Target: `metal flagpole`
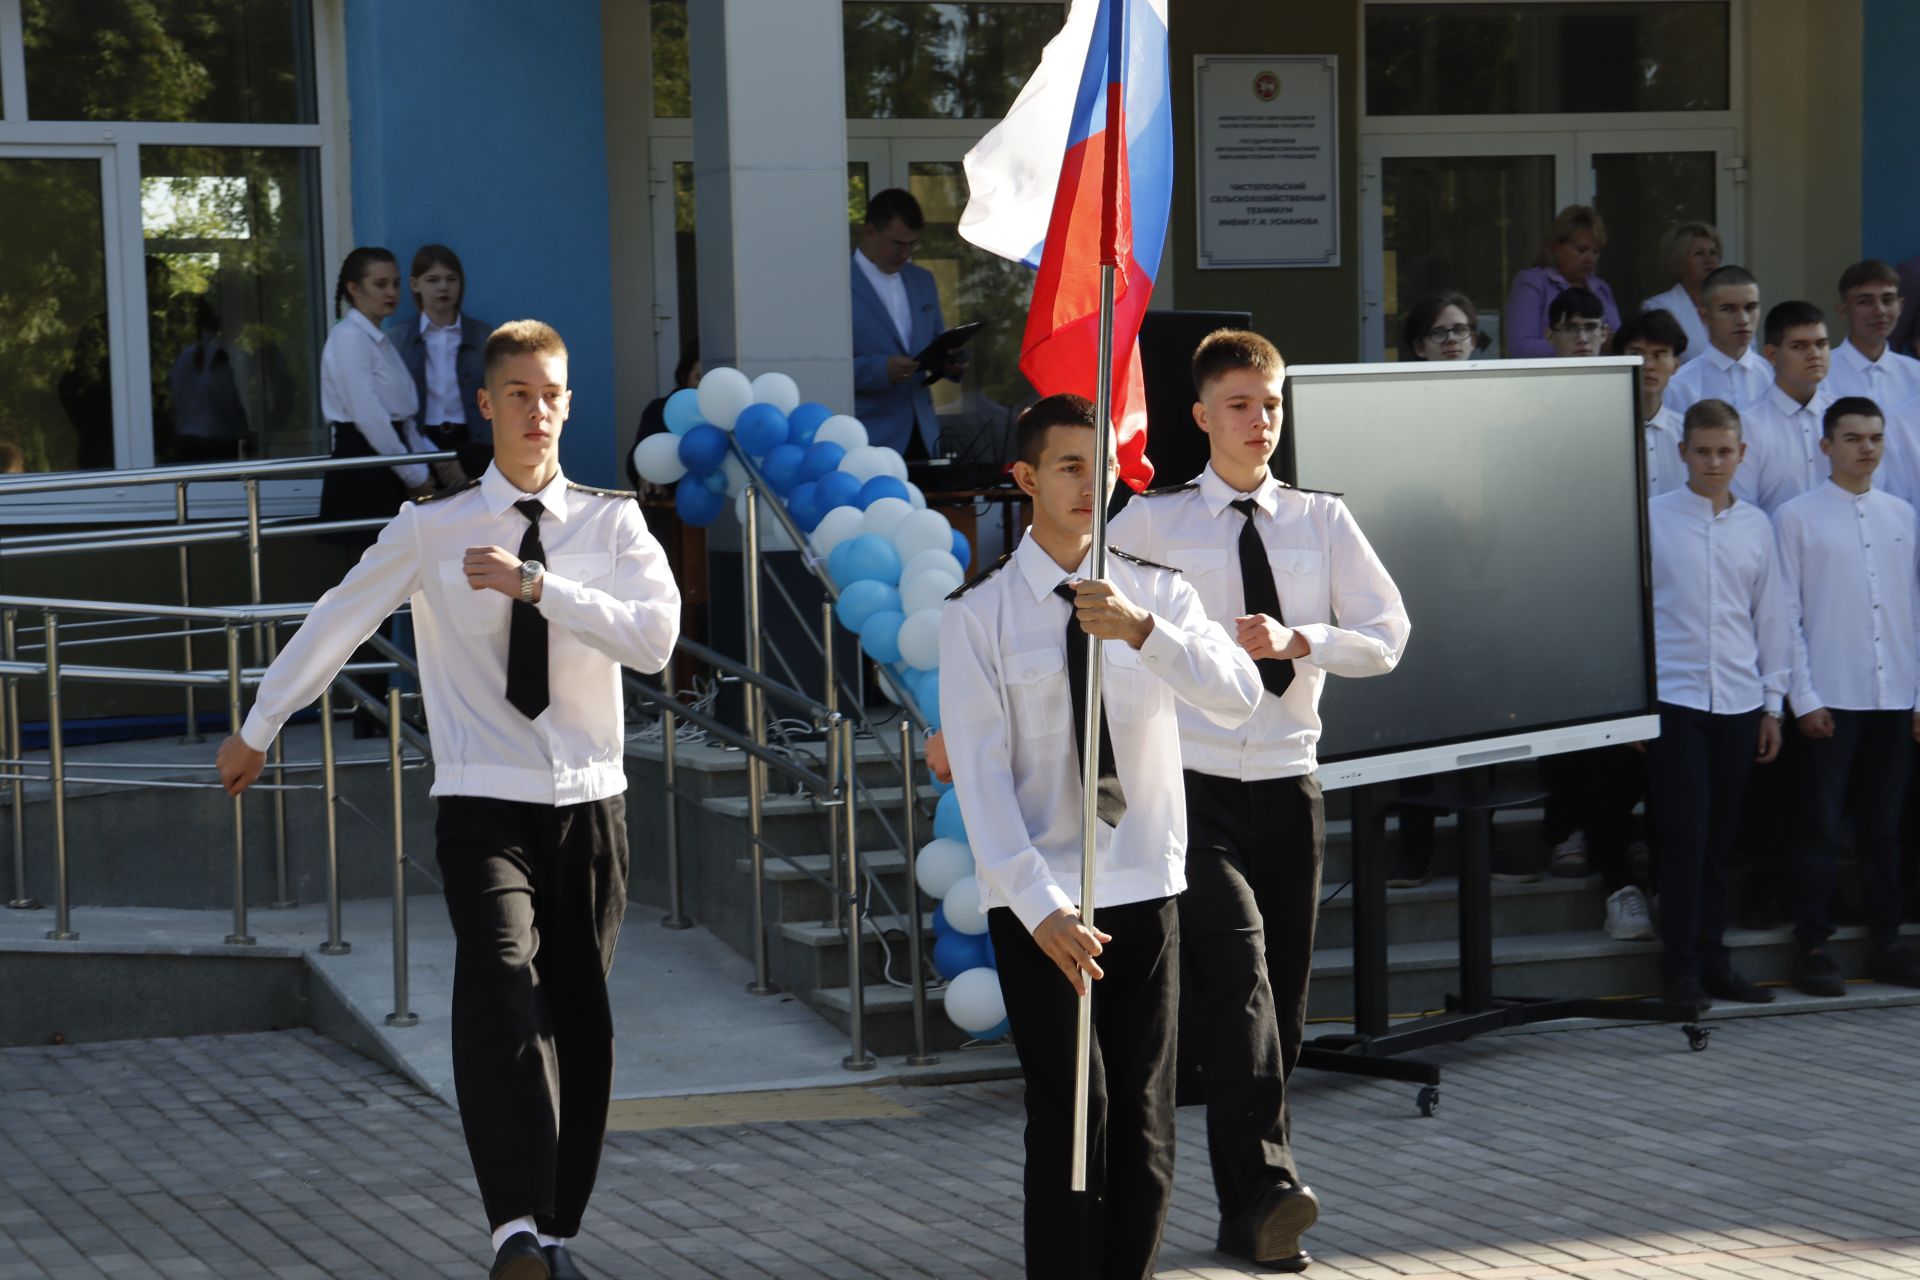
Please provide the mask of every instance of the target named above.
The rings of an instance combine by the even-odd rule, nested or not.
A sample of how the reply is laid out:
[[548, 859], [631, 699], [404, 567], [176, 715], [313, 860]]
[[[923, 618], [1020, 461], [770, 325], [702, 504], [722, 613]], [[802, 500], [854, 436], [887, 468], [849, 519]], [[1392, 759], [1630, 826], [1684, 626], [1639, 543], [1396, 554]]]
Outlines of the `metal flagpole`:
[[[1123, 17], [1125, 0], [1108, 0], [1108, 95], [1104, 143], [1099, 330], [1095, 406], [1096, 442], [1089, 573], [1094, 580], [1106, 578], [1108, 475], [1112, 460], [1112, 345], [1118, 224], [1118, 175], [1124, 128], [1120, 88], [1125, 46]], [[1095, 637], [1087, 636], [1086, 691], [1082, 704], [1082, 867], [1080, 905], [1081, 921], [1091, 931], [1095, 926], [1095, 862], [1102, 709], [1102, 645]], [[1093, 981], [1088, 977], [1077, 1005], [1075, 1077], [1070, 1190], [1081, 1193], [1087, 1189], [1087, 1152], [1091, 1058]]]

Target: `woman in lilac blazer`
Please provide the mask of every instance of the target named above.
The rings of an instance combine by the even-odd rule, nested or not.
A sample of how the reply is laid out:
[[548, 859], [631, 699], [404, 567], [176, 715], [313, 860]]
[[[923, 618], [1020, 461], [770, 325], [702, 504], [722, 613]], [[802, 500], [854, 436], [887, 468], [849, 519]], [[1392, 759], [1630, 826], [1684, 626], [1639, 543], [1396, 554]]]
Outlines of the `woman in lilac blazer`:
[[1517, 272], [1511, 286], [1502, 323], [1506, 352], [1511, 358], [1548, 357], [1554, 354], [1548, 332], [1547, 309], [1554, 298], [1569, 286], [1582, 285], [1600, 298], [1609, 332], [1620, 328], [1620, 314], [1609, 286], [1594, 273], [1607, 236], [1601, 215], [1590, 206], [1572, 205], [1560, 211], [1549, 230], [1540, 255], [1540, 265]]

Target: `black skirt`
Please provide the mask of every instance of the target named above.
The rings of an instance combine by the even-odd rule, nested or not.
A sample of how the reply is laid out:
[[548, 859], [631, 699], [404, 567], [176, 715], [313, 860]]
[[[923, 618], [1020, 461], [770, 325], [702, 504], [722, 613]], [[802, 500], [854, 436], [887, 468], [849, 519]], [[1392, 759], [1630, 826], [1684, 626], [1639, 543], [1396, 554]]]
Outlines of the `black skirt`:
[[[326, 521], [373, 519], [390, 520], [407, 500], [407, 489], [390, 466], [328, 471], [323, 476], [319, 516]], [[354, 423], [330, 423], [333, 434], [332, 458], [338, 459], [374, 456], [378, 454]], [[317, 535], [322, 542], [363, 550], [377, 540], [378, 529], [330, 532]], [[393, 422], [396, 433], [402, 432], [405, 424], [403, 420]]]

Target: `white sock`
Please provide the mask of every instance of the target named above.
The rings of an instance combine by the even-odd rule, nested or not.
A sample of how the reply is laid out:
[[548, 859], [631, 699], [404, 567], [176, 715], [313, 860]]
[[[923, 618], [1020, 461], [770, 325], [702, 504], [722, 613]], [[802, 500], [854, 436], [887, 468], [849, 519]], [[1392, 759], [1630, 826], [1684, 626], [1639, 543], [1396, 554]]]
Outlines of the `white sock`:
[[492, 1232], [492, 1244], [496, 1253], [511, 1236], [522, 1231], [538, 1235], [535, 1220], [530, 1216], [524, 1216], [504, 1224]]
[[565, 1238], [556, 1237], [541, 1233], [537, 1233], [539, 1242], [543, 1248], [547, 1248], [559, 1246], [565, 1246], [570, 1243], [571, 1237]]

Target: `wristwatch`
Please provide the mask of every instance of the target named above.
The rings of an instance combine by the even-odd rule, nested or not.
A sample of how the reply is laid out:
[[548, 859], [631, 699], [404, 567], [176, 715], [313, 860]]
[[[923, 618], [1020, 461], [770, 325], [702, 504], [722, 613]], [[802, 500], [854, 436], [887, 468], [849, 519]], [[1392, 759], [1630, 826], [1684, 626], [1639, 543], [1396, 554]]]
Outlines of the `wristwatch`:
[[523, 560], [519, 567], [520, 579], [519, 600], [529, 604], [533, 603], [533, 588], [545, 571], [544, 565], [536, 560]]

